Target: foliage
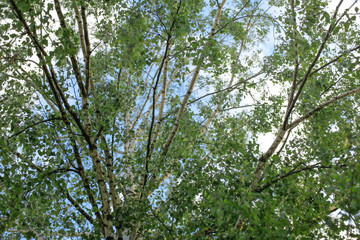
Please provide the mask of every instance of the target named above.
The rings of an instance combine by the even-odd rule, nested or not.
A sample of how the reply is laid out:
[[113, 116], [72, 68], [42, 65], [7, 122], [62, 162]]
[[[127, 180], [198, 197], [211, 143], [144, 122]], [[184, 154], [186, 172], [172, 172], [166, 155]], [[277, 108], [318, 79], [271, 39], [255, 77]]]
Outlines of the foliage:
[[[360, 129], [359, 100], [360, 85], [359, 52], [360, 46], [357, 1], [338, 1], [335, 5], [325, 0], [301, 1], [215, 0], [138, 0], [134, 1], [40, 0], [0, 0], [0, 176], [0, 227], [3, 237], [49, 239], [69, 237], [83, 239], [309, 239], [334, 238], [358, 234], [360, 193], [359, 135]], [[270, 142], [258, 141], [265, 134], [273, 136]]]

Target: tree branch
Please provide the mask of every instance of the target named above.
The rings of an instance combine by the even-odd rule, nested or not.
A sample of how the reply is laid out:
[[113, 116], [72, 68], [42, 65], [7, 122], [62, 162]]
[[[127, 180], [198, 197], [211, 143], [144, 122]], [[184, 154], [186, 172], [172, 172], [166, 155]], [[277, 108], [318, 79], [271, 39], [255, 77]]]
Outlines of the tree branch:
[[341, 54], [332, 60], [328, 62], [322, 66], [318, 68], [312, 72], [311, 73], [309, 76], [309, 77], [316, 73], [325, 68], [333, 63], [335, 63], [337, 61], [346, 54], [357, 50], [360, 49], [360, 45], [358, 46], [357, 46]]
[[287, 173], [278, 177], [259, 189], [255, 190], [255, 192], [259, 193], [263, 191], [274, 184], [275, 183], [283, 179], [295, 174], [310, 170], [317, 169], [329, 169], [335, 167], [347, 167], [349, 166], [344, 164], [342, 165], [331, 165], [329, 166], [319, 165], [319, 163], [304, 167], [298, 170], [295, 170], [298, 168], [299, 164]]
[[[48, 236], [61, 237], [65, 237], [69, 238], [74, 237], [80, 237], [84, 235], [87, 237], [90, 237], [94, 234], [91, 232], [82, 232], [64, 233], [53, 232], [51, 233], [46, 233], [46, 235]], [[28, 230], [22, 230], [12, 229], [8, 229], [4, 231], [6, 232], [19, 233], [27, 234], [26, 233], [32, 232], [34, 231]], [[41, 233], [44, 235], [45, 233]], [[102, 235], [101, 237], [103, 237]]]
[[228, 92], [228, 93], [232, 91], [237, 89], [239, 85], [240, 85], [247, 82], [256, 77], [262, 74], [263, 72], [262, 70], [260, 71], [254, 75], [253, 75], [250, 77], [237, 83], [220, 90], [210, 93], [204, 95], [194, 100], [190, 101], [188, 105], [192, 104], [206, 97], [223, 92]]
[[317, 112], [329, 105], [337, 101], [346, 97], [357, 93], [360, 92], [360, 87], [357, 88], [339, 95], [325, 102], [320, 104], [316, 107], [311, 110], [301, 117], [294, 121], [290, 124], [287, 126], [287, 130], [291, 129], [295, 127], [300, 123], [307, 119]]
[[[70, 58], [74, 72], [80, 91], [82, 98], [87, 97], [88, 93], [86, 90], [84, 84], [83, 86], [83, 82], [81, 74], [76, 57], [73, 53], [72, 55], [71, 53]], [[61, 8], [60, 4], [58, 0], [54, 0], [54, 3], [55, 7], [60, 23], [60, 25], [64, 32], [69, 31], [66, 24]], [[74, 46], [73, 45], [70, 38], [68, 36], [67, 39], [69, 42], [69, 48], [71, 48]], [[86, 50], [89, 51], [89, 49]]]
[[[330, 37], [333, 30], [336, 27], [337, 23], [336, 21], [335, 24], [331, 23], [330, 24], [325, 37], [322, 42], [319, 48], [315, 57], [310, 65], [307, 70], [303, 78], [300, 83], [301, 83], [298, 90], [296, 94], [289, 105], [287, 111], [285, 115], [283, 124], [282, 128], [285, 129], [288, 122], [288, 120], [297, 101], [308, 79], [309, 78], [313, 68], [314, 68], [322, 52], [325, 47], [327, 41]], [[337, 6], [332, 18], [333, 22], [335, 20], [339, 9], [342, 4], [343, 0], [340, 0], [339, 4]]]
[[56, 118], [52, 118], [40, 121], [30, 125], [26, 127], [20, 131], [8, 137], [8, 139], [10, 139], [17, 136], [22, 133], [28, 129], [40, 124], [43, 123], [55, 120], [62, 120], [62, 118], [54, 117]]

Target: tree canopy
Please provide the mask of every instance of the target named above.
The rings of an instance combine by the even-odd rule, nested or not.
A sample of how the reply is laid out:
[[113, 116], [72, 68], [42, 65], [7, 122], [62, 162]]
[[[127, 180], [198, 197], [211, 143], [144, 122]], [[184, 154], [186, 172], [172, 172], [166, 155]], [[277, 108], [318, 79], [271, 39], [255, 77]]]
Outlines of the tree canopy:
[[356, 0], [286, 0], [132, 0], [0, 0], [0, 231], [4, 237], [36, 239], [178, 239], [334, 239], [359, 236], [360, 184], [360, 110], [360, 46], [358, 14], [359, 6]]

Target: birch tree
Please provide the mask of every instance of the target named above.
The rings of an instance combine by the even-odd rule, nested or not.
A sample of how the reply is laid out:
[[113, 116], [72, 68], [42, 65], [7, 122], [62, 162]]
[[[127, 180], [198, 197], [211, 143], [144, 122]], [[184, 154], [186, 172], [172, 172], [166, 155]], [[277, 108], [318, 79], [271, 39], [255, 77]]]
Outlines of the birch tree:
[[359, 138], [360, 116], [359, 24], [356, 19], [359, 8], [357, 1], [243, 0], [138, 0], [134, 1], [48, 0], [0, 0], [0, 227], [3, 237], [34, 239], [61, 239], [65, 237], [83, 239], [312, 239], [349, 237], [358, 235], [360, 192]]

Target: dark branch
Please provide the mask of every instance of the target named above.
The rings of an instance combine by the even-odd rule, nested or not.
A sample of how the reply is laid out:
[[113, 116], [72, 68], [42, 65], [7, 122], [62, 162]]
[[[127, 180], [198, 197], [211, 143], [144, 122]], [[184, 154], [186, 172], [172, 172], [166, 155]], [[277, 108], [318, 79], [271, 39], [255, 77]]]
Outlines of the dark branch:
[[275, 183], [283, 179], [295, 174], [310, 170], [319, 169], [329, 169], [335, 167], [347, 167], [349, 166], [344, 164], [342, 165], [333, 165], [327, 166], [316, 164], [304, 167], [298, 170], [296, 170], [299, 165], [299, 164], [287, 173], [278, 177], [267, 184], [261, 188], [256, 189], [256, 190], [254, 191], [259, 193], [263, 191], [274, 184]]
[[33, 127], [39, 124], [55, 120], [62, 120], [62, 118], [58, 118], [59, 117], [55, 118], [52, 118], [40, 121], [36, 123], [32, 124], [31, 125], [26, 127], [18, 132], [14, 134], [7, 138], [10, 139], [17, 136], [22, 133], [28, 129]]

